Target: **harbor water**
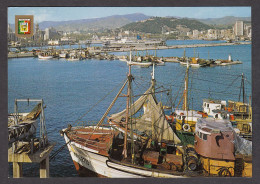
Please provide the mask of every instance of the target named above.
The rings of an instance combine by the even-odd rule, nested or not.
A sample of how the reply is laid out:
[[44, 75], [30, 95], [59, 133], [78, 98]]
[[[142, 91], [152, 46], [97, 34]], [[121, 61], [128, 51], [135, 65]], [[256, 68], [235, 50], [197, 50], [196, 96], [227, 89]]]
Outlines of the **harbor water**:
[[[128, 72], [128, 67], [126, 63], [121, 61], [115, 60], [112, 61], [91, 59], [71, 62], [64, 59], [40, 60], [37, 58], [16, 58], [12, 59], [8, 59], [8, 113], [14, 112], [14, 100], [21, 98], [32, 98], [43, 99], [46, 106], [45, 111], [45, 115], [49, 141], [57, 143], [55, 147], [54, 151], [58, 149], [65, 144], [64, 138], [60, 136], [59, 131], [71, 124], [75, 126], [83, 123], [92, 124], [98, 121], [102, 116], [125, 80]], [[231, 54], [233, 60], [240, 60], [244, 64], [225, 66], [221, 66], [198, 68], [190, 68], [189, 75], [189, 107], [196, 110], [202, 110], [202, 99], [207, 98], [236, 101], [242, 98], [240, 87], [241, 83], [241, 76], [242, 72], [246, 76], [245, 87], [247, 101], [251, 93], [251, 45], [234, 45], [232, 46], [208, 47], [192, 48], [186, 48], [186, 56], [190, 57], [197, 56], [206, 59], [228, 59], [228, 55]], [[165, 66], [159, 66], [155, 67], [155, 75], [157, 88], [157, 97], [163, 104], [168, 106], [172, 103], [177, 106], [181, 97], [180, 92], [183, 86], [186, 67], [182, 66], [178, 63], [166, 63]], [[50, 177], [78, 177], [67, 148], [65, 148], [50, 163]], [[133, 84], [135, 101], [148, 87], [151, 77], [152, 67], [144, 68], [133, 66], [132, 71], [134, 78]], [[35, 164], [24, 164], [24, 177], [39, 177], [39, 165]], [[180, 57], [183, 56], [184, 49], [156, 50], [157, 56], [164, 57], [176, 56]], [[112, 109], [111, 113], [117, 112], [125, 108], [125, 98], [121, 97]], [[173, 45], [177, 43], [182, 44], [192, 44], [201, 43], [201, 41], [174, 41], [167, 43]], [[117, 55], [124, 55], [129, 53], [113, 53]], [[10, 166], [9, 172], [10, 176], [12, 175], [12, 170]], [[155, 51], [151, 50], [149, 54], [155, 54]], [[204, 40], [203, 43], [210, 43]], [[140, 51], [140, 55], [145, 54]], [[20, 112], [24, 109], [18, 109]], [[96, 106], [95, 104], [100, 101]]]

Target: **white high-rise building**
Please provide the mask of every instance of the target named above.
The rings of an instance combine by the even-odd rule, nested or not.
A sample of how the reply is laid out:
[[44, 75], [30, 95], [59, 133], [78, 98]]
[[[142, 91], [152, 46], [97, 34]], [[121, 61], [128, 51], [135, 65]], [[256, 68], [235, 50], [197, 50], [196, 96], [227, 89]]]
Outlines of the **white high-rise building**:
[[234, 26], [234, 30], [235, 36], [243, 36], [244, 34], [244, 22], [242, 21], [236, 21], [235, 25]]

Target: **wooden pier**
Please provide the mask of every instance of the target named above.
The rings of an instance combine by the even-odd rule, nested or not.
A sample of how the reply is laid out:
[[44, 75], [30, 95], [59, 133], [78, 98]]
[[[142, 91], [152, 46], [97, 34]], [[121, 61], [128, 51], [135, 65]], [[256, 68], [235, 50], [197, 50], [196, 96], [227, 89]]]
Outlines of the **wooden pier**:
[[[30, 148], [24, 151], [23, 148], [30, 146], [30, 142], [18, 142], [17, 147], [18, 152], [14, 153], [12, 148], [11, 146], [8, 150], [8, 162], [12, 162], [13, 164], [13, 178], [19, 178], [23, 177], [23, 163], [39, 163], [40, 165], [40, 178], [48, 178], [49, 176], [49, 156], [55, 144], [51, 143], [50, 143], [43, 149], [39, 149], [34, 152]], [[39, 142], [34, 142], [34, 146], [35, 146], [39, 145]]]

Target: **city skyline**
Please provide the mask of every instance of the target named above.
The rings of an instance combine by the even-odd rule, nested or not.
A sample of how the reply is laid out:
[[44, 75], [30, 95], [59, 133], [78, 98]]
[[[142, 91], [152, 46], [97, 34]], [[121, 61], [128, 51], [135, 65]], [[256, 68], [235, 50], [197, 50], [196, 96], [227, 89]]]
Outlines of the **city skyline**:
[[74, 20], [85, 19], [98, 18], [116, 15], [122, 15], [136, 13], [140, 13], [144, 14], [148, 16], [155, 16], [164, 17], [168, 16], [194, 18], [200, 19], [215, 18], [219, 18], [227, 16], [244, 17], [251, 17], [251, 7], [8, 7], [8, 24], [14, 24], [14, 19], [15, 15], [34, 15], [35, 21], [39, 23], [45, 21], [61, 21]]

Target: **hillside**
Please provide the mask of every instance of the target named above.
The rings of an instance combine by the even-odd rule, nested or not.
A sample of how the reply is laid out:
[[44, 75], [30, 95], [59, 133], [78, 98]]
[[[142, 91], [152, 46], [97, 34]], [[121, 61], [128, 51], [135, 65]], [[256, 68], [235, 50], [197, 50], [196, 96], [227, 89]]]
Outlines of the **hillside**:
[[237, 17], [231, 16], [228, 16], [220, 18], [216, 18], [200, 19], [196, 19], [205, 24], [212, 25], [234, 25], [237, 20], [240, 20], [249, 22], [251, 21], [251, 17]]
[[164, 27], [165, 31], [171, 31], [183, 29], [193, 30], [195, 29], [200, 30], [204, 30], [212, 28], [212, 26], [207, 25], [196, 20], [192, 20], [185, 18], [178, 19], [176, 18], [169, 18], [155, 17], [144, 21], [136, 22], [128, 24], [122, 27], [125, 30], [137, 31], [140, 32], [157, 34], [162, 32], [162, 27]]

